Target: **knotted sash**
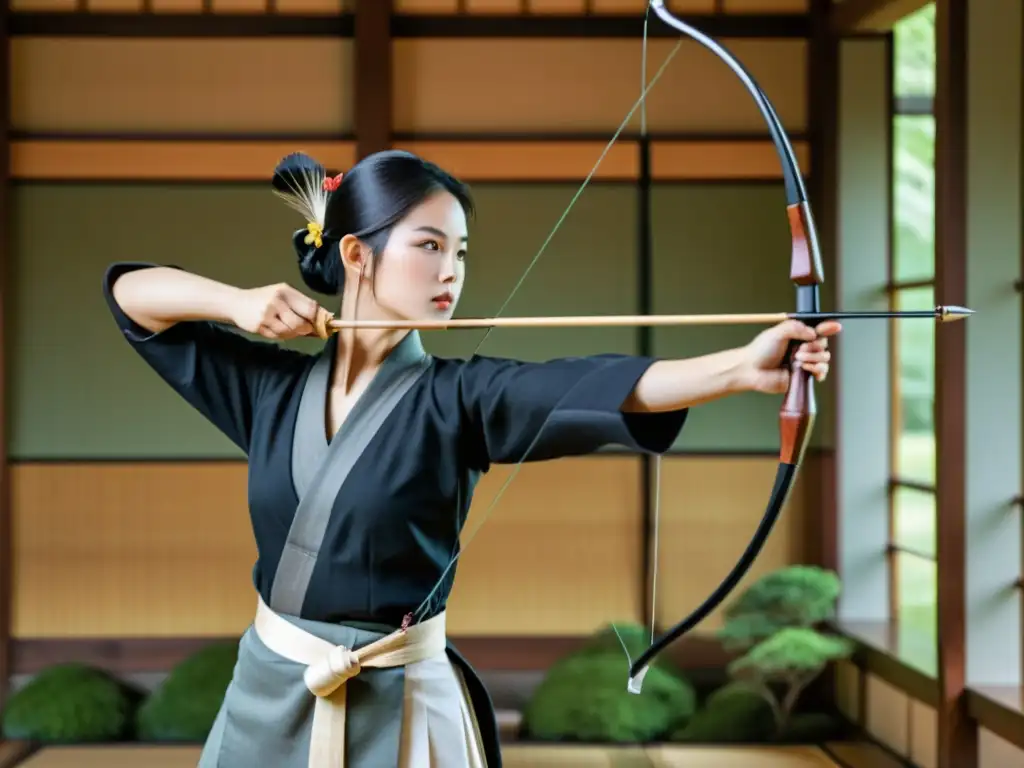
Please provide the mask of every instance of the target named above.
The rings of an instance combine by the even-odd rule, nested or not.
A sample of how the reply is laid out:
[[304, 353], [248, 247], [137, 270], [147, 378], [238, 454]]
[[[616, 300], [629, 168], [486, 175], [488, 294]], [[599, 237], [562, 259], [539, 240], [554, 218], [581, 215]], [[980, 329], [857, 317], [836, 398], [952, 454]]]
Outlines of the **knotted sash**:
[[[400, 667], [425, 660], [446, 652], [445, 614], [441, 613], [427, 621], [391, 633], [358, 649], [334, 645], [300, 628], [273, 612], [261, 599], [258, 605], [254, 628], [261, 641], [274, 653], [306, 667], [303, 676], [305, 684], [316, 697], [310, 739], [308, 768], [344, 768], [346, 764], [346, 683], [364, 668]], [[401, 719], [401, 700], [397, 709], [386, 709], [378, 715], [390, 720]], [[395, 751], [391, 759], [398, 759]]]

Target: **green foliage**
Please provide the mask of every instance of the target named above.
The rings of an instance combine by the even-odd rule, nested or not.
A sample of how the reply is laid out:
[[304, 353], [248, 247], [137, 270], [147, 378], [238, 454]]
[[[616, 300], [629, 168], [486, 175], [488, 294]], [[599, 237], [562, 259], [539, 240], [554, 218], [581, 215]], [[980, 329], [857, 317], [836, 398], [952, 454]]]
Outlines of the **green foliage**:
[[221, 705], [237, 659], [237, 643], [221, 644], [210, 645], [180, 663], [138, 710], [137, 727], [140, 737], [148, 740], [202, 742], [207, 737]]
[[[893, 151], [894, 175], [893, 278], [898, 281], [930, 280], [935, 274], [935, 120], [932, 114], [897, 114], [894, 119]], [[927, 483], [936, 481], [934, 423], [935, 385], [935, 324], [897, 321], [894, 327], [897, 333], [899, 404], [899, 444], [894, 471], [898, 475]], [[930, 3], [894, 24], [894, 87], [898, 102], [901, 97], [916, 97], [923, 104], [936, 93], [935, 3]], [[900, 604], [900, 629], [910, 643], [918, 645], [912, 654], [913, 662], [926, 671], [935, 671], [935, 572], [909, 558], [907, 568], [901, 571]], [[935, 503], [921, 494], [903, 493], [897, 500], [898, 539], [905, 545], [922, 550], [934, 547], [935, 527]], [[937, 302], [933, 286], [900, 289], [895, 296], [896, 309], [932, 308]]]
[[810, 627], [833, 618], [841, 586], [838, 576], [833, 572], [811, 566], [796, 565], [768, 574], [753, 584], [728, 607], [725, 617], [727, 621], [717, 635], [728, 650], [746, 650], [784, 628], [793, 626]]
[[776, 728], [773, 708], [763, 695], [740, 683], [730, 683], [714, 692], [689, 722], [676, 730], [670, 737], [670, 741], [685, 743], [762, 743], [775, 737]]
[[[834, 572], [811, 566], [796, 565], [770, 573], [754, 583], [729, 605], [719, 637], [727, 649], [746, 653], [729, 664], [728, 673], [746, 692], [746, 697], [731, 687], [725, 699], [711, 697], [700, 721], [689, 733], [681, 733], [679, 738], [700, 739], [709, 734], [734, 726], [736, 733], [731, 740], [761, 739], [763, 722], [755, 720], [768, 706], [773, 740], [784, 740], [793, 728], [792, 713], [802, 692], [824, 669], [829, 662], [846, 657], [854, 650], [850, 641], [818, 632], [816, 628], [835, 615], [835, 605], [841, 590], [841, 582]], [[755, 695], [763, 704], [754, 704]]]
[[[935, 167], [934, 163], [935, 121], [931, 115], [899, 115], [894, 119], [894, 233], [893, 270], [895, 280], [920, 280], [935, 277]], [[898, 334], [901, 432], [926, 432], [933, 430], [935, 324], [898, 321], [895, 328]], [[901, 290], [896, 297], [896, 310], [930, 309], [936, 303], [933, 286]]]
[[[894, 221], [893, 276], [898, 282], [933, 278], [935, 273], [935, 119], [929, 114], [896, 115], [894, 122]], [[898, 321], [901, 432], [928, 432], [934, 428], [934, 325]], [[935, 5], [931, 3], [899, 21], [894, 28], [895, 52], [895, 90], [897, 97], [933, 97], [935, 93]], [[935, 304], [933, 288], [925, 287], [900, 291], [897, 309], [929, 308]]]
[[742, 744], [746, 743], [807, 744], [842, 739], [845, 727], [841, 720], [829, 714], [813, 712], [794, 714], [782, 729], [777, 728], [773, 705], [764, 692], [758, 691], [744, 684], [735, 682], [724, 686], [713, 694], [689, 723], [672, 734], [670, 740], [679, 743], [697, 744], [716, 743]]
[[935, 91], [936, 50], [935, 29], [935, 6], [933, 2], [899, 20], [894, 26], [895, 74], [895, 91], [898, 96], [911, 95], [932, 95]]
[[731, 663], [728, 668], [730, 675], [737, 679], [752, 679], [760, 683], [778, 682], [788, 682], [819, 674], [827, 663], [847, 657], [853, 650], [852, 642], [844, 638], [821, 634], [813, 629], [801, 627], [789, 627], [781, 630], [752, 648], [747, 654]]
[[[826, 635], [807, 627], [790, 627], [782, 629], [753, 647], [743, 656], [732, 662], [728, 668], [730, 676], [747, 684], [754, 690], [760, 692], [771, 705], [775, 718], [777, 736], [786, 731], [794, 708], [802, 692], [824, 669], [828, 663], [849, 656], [853, 650], [853, 644], [844, 638]], [[781, 700], [775, 697], [776, 686], [782, 686], [784, 693]]]
[[13, 695], [3, 713], [2, 730], [4, 738], [66, 743], [80, 743], [118, 741], [130, 736], [133, 711], [141, 697], [140, 693], [100, 670], [78, 664], [64, 664], [45, 669]]
[[760, 639], [768, 637], [778, 628], [779, 624], [777, 620], [767, 615], [754, 613], [748, 613], [729, 618], [726, 624], [718, 631], [717, 636], [727, 651], [745, 650]]
[[662, 737], [686, 723], [696, 710], [696, 692], [686, 680], [652, 664], [646, 675], [641, 695], [627, 692], [628, 664], [620, 646], [617, 651], [601, 652], [589, 649], [561, 660], [552, 667], [524, 709], [523, 728], [528, 737], [543, 740], [631, 743], [648, 742]]

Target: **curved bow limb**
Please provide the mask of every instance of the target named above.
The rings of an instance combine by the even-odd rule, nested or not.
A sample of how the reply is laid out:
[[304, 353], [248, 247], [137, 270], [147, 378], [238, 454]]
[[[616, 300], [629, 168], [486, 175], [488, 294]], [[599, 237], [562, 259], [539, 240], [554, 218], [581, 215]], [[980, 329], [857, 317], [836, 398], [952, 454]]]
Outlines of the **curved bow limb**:
[[816, 405], [814, 380], [810, 373], [803, 370], [799, 362], [791, 362], [790, 383], [779, 412], [780, 438], [780, 456], [774, 484], [765, 512], [752, 538], [739, 560], [721, 583], [699, 608], [659, 638], [631, 664], [626, 689], [631, 693], [640, 694], [650, 662], [671, 644], [696, 627], [734, 590], [761, 552], [788, 499], [790, 491], [809, 443], [817, 412]]
[[[641, 693], [644, 678], [652, 660], [672, 643], [694, 628], [719, 606], [744, 577], [765, 544], [786, 502], [810, 439], [816, 413], [813, 377], [790, 358], [798, 343], [790, 344], [785, 363], [791, 367], [789, 386], [780, 410], [780, 457], [774, 486], [761, 522], [739, 560], [711, 595], [692, 613], [659, 638], [630, 665], [627, 690], [635, 694]], [[768, 98], [740, 62], [720, 44], [676, 18], [664, 8], [664, 0], [652, 0], [651, 7], [662, 21], [700, 43], [717, 55], [735, 72], [750, 93], [764, 117], [781, 162], [791, 237], [790, 278], [796, 288], [797, 313], [820, 313], [820, 286], [825, 280], [815, 224], [798, 164], [787, 136]]]

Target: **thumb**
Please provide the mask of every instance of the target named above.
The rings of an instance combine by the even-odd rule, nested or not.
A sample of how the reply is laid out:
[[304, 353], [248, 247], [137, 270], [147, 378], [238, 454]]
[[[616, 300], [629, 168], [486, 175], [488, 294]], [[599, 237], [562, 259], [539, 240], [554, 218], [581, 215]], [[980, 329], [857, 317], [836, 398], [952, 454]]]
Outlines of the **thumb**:
[[811, 327], [799, 320], [793, 319], [789, 319], [780, 324], [779, 329], [784, 338], [803, 341], [814, 341], [817, 337], [816, 331]]

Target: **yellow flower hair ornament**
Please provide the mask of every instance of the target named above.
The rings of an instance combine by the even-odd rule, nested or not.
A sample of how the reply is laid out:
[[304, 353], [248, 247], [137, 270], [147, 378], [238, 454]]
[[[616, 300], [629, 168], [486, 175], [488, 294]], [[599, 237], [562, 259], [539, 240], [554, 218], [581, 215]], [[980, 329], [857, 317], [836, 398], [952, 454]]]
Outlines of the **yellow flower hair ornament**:
[[322, 237], [323, 231], [321, 226], [316, 221], [311, 221], [307, 223], [307, 228], [308, 232], [303, 241], [308, 245], [313, 244], [319, 249], [322, 245]]

